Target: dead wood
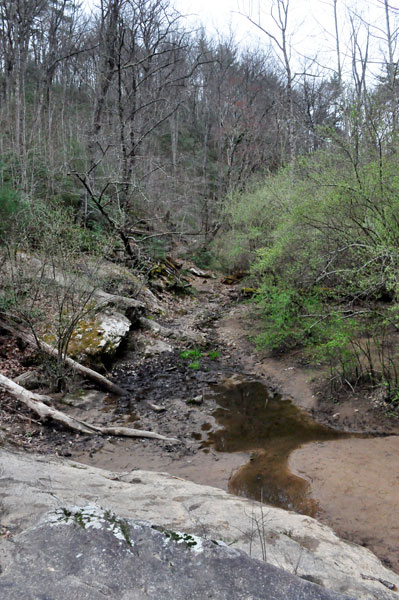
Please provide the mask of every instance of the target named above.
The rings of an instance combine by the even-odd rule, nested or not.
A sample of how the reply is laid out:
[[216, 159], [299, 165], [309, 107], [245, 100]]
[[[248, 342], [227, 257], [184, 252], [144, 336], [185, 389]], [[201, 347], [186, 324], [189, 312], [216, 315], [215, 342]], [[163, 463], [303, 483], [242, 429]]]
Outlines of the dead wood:
[[[65, 364], [67, 365], [84, 377], [93, 381], [100, 387], [105, 390], [114, 394], [121, 395], [125, 393], [119, 386], [113, 383], [99, 373], [81, 364], [69, 357], [65, 357]], [[18, 329], [12, 326], [0, 319], [0, 328], [2, 328], [25, 341], [29, 345], [35, 347], [39, 347], [39, 349], [49, 355], [58, 358], [58, 350], [42, 340], [36, 340], [32, 334], [24, 330]]]
[[51, 401], [50, 397], [32, 392], [27, 390], [10, 379], [0, 374], [0, 387], [37, 414], [42, 422], [49, 419], [61, 423], [71, 429], [77, 431], [87, 434], [95, 434], [119, 436], [152, 438], [172, 442], [179, 441], [175, 438], [169, 438], [161, 435], [154, 432], [123, 427], [101, 426], [96, 426], [67, 415], [64, 413], [48, 405]]

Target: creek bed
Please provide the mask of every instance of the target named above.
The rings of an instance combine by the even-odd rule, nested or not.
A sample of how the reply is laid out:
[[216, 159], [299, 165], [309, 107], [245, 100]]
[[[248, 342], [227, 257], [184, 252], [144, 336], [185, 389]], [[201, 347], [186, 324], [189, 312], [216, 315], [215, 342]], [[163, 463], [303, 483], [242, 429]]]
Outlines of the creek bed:
[[298, 408], [289, 400], [284, 400], [278, 395], [271, 395], [264, 384], [258, 381], [247, 381], [243, 380], [231, 385], [219, 385], [214, 391], [216, 401], [219, 407], [213, 414], [220, 426], [219, 430], [210, 432], [207, 440], [201, 446], [212, 447], [219, 452], [241, 452], [250, 453], [250, 460], [233, 474], [229, 482], [229, 489], [232, 493], [268, 503], [275, 506], [314, 516], [318, 513], [319, 507], [309, 494], [309, 483], [291, 472], [288, 467], [288, 460], [290, 453], [305, 443], [340, 439], [352, 434], [339, 432], [317, 423], [305, 412]]

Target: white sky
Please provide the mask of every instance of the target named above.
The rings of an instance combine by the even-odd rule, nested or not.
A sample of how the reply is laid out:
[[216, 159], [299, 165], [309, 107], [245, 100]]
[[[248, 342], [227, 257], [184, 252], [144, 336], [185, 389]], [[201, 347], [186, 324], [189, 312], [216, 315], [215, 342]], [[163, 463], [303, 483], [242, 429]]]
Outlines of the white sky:
[[[267, 44], [266, 36], [262, 33], [243, 16], [237, 13], [252, 14], [253, 19], [257, 21], [259, 16], [264, 27], [272, 30], [273, 22], [270, 17], [270, 9], [273, 0], [260, 0], [260, 13], [259, 9], [259, 0], [172, 0], [172, 5], [183, 14], [191, 15], [187, 18], [193, 26], [202, 23], [211, 35], [217, 32], [228, 34], [230, 28], [236, 32], [237, 41], [246, 45]], [[310, 57], [317, 55], [320, 63], [335, 69], [335, 44], [332, 0], [290, 0], [289, 29], [292, 34], [293, 59], [298, 66], [301, 62], [300, 54]], [[385, 29], [385, 16], [383, 7], [378, 0], [338, 0], [338, 14], [340, 22], [341, 48], [345, 55], [345, 44], [349, 39], [349, 25], [344, 6], [350, 3], [355, 13], [361, 15], [365, 21], [372, 25], [371, 33], [373, 34], [372, 53], [372, 60], [381, 60], [381, 56], [386, 52], [386, 46], [377, 27]], [[398, 11], [392, 11], [392, 31], [399, 23], [399, 0], [390, 0], [390, 5]], [[346, 68], [350, 70], [350, 60], [346, 59]], [[361, 44], [364, 48], [364, 39], [360, 33]]]

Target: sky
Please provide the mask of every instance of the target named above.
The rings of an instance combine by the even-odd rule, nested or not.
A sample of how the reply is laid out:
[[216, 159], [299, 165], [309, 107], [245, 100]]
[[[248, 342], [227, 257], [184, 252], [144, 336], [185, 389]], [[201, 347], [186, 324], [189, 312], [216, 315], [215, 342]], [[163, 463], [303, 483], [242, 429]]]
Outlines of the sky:
[[[187, 20], [193, 27], [202, 22], [210, 34], [220, 33], [228, 34], [230, 28], [236, 32], [236, 38], [241, 44], [255, 46], [259, 44], [264, 46], [268, 44], [267, 37], [244, 16], [250, 14], [255, 21], [260, 20], [262, 25], [276, 34], [270, 14], [270, 6], [274, 0], [172, 0], [172, 5], [183, 14], [188, 15]], [[320, 64], [335, 67], [335, 42], [332, 0], [290, 0], [289, 29], [292, 35], [293, 59], [298, 68], [304, 61], [303, 57], [313, 57], [317, 54]], [[349, 23], [344, 7], [350, 2], [354, 13], [360, 15], [367, 22], [371, 24], [372, 41], [372, 60], [379, 61], [386, 50], [381, 29], [385, 29], [385, 15], [380, 0], [338, 0], [337, 6], [344, 64], [344, 68], [350, 69], [349, 51], [346, 51], [345, 46], [349, 40]], [[394, 20], [399, 18], [399, 0], [390, 0], [390, 4], [393, 8], [392, 15], [392, 26], [395, 26]], [[360, 34], [361, 47], [365, 45], [365, 32]]]

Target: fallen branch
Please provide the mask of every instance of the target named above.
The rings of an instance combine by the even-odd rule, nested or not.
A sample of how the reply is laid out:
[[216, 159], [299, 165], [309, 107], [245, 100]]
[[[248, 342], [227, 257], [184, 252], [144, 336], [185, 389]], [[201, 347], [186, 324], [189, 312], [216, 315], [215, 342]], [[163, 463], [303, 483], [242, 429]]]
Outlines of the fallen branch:
[[[99, 373], [87, 367], [82, 365], [69, 357], [65, 357], [65, 363], [75, 371], [79, 373], [83, 376], [95, 382], [100, 387], [105, 390], [114, 394], [121, 395], [125, 393], [119, 386], [113, 383]], [[58, 350], [40, 339], [37, 341], [33, 335], [26, 331], [18, 329], [1, 320], [0, 321], [0, 328], [4, 329], [9, 332], [25, 341], [29, 345], [35, 347], [39, 345], [39, 349], [49, 355], [58, 358]]]
[[172, 442], [179, 441], [175, 438], [169, 438], [153, 432], [142, 430], [123, 427], [96, 426], [67, 415], [64, 413], [47, 405], [51, 402], [51, 398], [47, 396], [38, 394], [27, 390], [10, 379], [0, 374], [0, 387], [37, 414], [42, 422], [51, 419], [64, 425], [73, 430], [88, 434], [114, 435], [114, 436], [137, 437], [152, 438]]

